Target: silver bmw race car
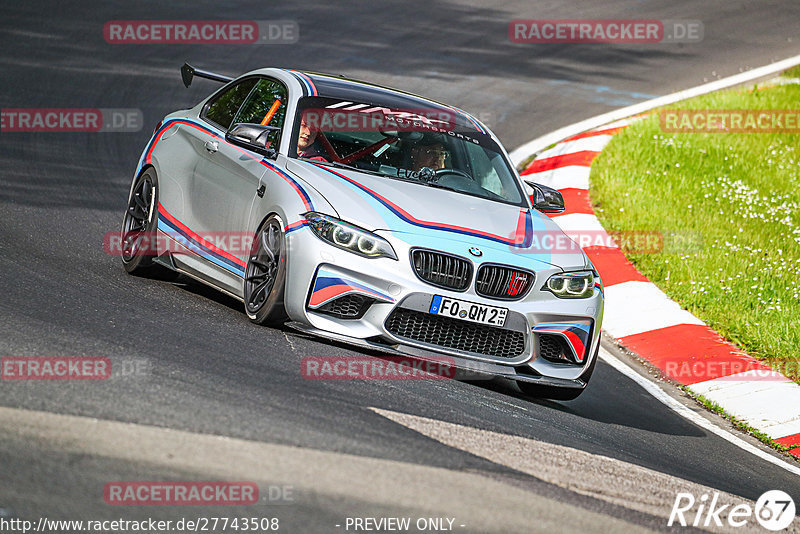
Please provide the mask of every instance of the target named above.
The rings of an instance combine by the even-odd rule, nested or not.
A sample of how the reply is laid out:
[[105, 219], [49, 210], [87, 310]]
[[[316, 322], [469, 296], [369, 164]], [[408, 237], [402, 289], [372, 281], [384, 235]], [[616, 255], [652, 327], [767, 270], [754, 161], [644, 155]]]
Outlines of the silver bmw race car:
[[604, 302], [601, 280], [585, 253], [545, 215], [565, 210], [559, 191], [522, 181], [496, 136], [479, 121], [459, 109], [393, 89], [336, 76], [274, 68], [256, 70], [234, 79], [186, 65], [181, 70], [187, 88], [196, 76], [222, 82], [224, 86], [191, 109], [168, 114], [156, 128], [136, 167], [120, 237], [122, 261], [128, 273], [144, 274], [165, 267], [197, 279], [243, 301], [246, 314], [256, 324], [287, 324], [307, 333], [424, 360], [445, 357], [461, 370], [514, 379], [525, 394], [564, 400], [575, 399], [586, 387], [597, 359]]

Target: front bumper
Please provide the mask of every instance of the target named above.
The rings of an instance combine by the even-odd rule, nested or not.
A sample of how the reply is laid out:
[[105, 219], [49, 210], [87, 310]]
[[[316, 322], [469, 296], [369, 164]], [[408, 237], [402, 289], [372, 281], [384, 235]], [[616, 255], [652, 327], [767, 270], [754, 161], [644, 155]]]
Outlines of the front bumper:
[[[580, 377], [589, 367], [599, 345], [603, 306], [603, 292], [599, 288], [588, 299], [560, 299], [542, 289], [547, 279], [562, 269], [540, 262], [532, 262], [512, 251], [487, 250], [486, 257], [470, 258], [467, 253], [469, 242], [425, 236], [425, 246], [469, 259], [474, 263], [473, 276], [482, 262], [507, 264], [535, 271], [536, 278], [532, 288], [522, 300], [512, 301], [486, 298], [476, 294], [473, 283], [463, 292], [438, 288], [423, 281], [415, 275], [408, 251], [416, 244], [412, 235], [380, 232], [394, 247], [399, 260], [385, 258], [369, 259], [338, 249], [320, 240], [306, 227], [287, 235], [288, 258], [285, 306], [295, 328], [325, 337], [418, 358], [447, 356], [453, 358], [458, 368], [473, 372], [565, 387], [584, 387]], [[508, 316], [502, 330], [520, 332], [524, 338], [523, 347], [518, 354], [500, 356], [467, 350], [460, 350], [396, 335], [387, 328], [387, 320], [397, 308], [426, 314], [434, 294], [491, 306], [509, 308]], [[535, 326], [570, 323], [591, 325], [584, 360], [581, 364], [554, 362], [537, 353]], [[351, 293], [369, 294], [374, 303], [357, 319], [339, 318], [320, 312], [325, 303]]]

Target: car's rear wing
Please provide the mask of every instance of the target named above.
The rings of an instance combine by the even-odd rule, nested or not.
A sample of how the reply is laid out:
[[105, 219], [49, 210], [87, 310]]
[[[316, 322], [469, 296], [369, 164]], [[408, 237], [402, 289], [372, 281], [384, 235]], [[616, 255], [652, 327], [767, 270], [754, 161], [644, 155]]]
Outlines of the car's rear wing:
[[196, 68], [186, 63], [181, 68], [181, 74], [184, 85], [188, 88], [190, 86], [194, 76], [208, 79], [224, 83], [227, 83], [235, 79], [231, 77]]

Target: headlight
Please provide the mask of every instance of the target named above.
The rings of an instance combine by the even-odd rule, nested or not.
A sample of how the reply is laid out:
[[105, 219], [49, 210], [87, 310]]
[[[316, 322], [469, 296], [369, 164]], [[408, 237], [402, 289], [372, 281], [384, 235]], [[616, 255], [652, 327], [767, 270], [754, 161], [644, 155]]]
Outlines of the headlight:
[[587, 271], [585, 272], [565, 273], [552, 275], [548, 280], [546, 285], [547, 289], [560, 298], [587, 298], [593, 295], [594, 289], [594, 276], [592, 272]]
[[387, 257], [397, 260], [397, 256], [391, 246], [387, 241], [373, 233], [330, 216], [314, 212], [307, 212], [303, 216], [316, 236], [337, 247], [369, 258]]

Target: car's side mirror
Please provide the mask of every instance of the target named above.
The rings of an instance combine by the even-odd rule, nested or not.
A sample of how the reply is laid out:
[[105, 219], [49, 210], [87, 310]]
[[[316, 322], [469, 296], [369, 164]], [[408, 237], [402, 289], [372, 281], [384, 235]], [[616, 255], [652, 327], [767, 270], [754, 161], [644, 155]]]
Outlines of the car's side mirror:
[[533, 204], [535, 209], [544, 213], [561, 213], [565, 211], [565, 204], [562, 194], [557, 190], [553, 188], [532, 182], [526, 182], [533, 190]]
[[280, 127], [249, 123], [237, 123], [232, 126], [225, 135], [226, 140], [232, 144], [248, 149], [273, 159], [277, 156], [277, 150], [269, 145], [269, 136], [271, 132], [280, 131]]

